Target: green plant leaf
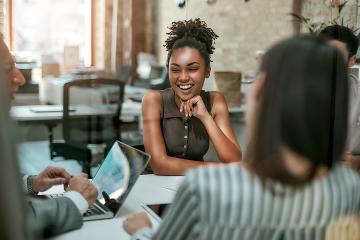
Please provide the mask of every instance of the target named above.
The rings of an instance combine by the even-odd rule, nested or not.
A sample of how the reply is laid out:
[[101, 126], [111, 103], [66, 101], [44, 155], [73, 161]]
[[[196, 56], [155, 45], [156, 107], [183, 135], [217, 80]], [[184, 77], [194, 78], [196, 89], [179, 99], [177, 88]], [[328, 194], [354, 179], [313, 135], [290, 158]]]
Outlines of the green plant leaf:
[[343, 9], [348, 2], [348, 0], [345, 0], [344, 3], [340, 4], [338, 7], [338, 13], [340, 14]]
[[288, 15], [290, 15], [296, 20], [301, 23], [306, 23], [310, 20], [302, 16], [295, 13], [291, 13]]

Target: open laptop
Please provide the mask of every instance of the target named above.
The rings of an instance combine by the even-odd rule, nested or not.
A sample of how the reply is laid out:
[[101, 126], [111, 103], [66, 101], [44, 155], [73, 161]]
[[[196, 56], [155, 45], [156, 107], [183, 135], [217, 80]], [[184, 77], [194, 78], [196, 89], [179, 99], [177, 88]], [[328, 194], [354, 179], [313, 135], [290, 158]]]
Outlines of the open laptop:
[[[114, 217], [117, 213], [134, 185], [139, 176], [144, 170], [150, 159], [150, 155], [132, 147], [119, 141], [116, 141], [101, 164], [92, 181], [93, 184], [97, 187], [99, 194], [97, 199], [93, 205], [83, 214], [83, 221], [106, 219]], [[59, 197], [57, 195], [51, 197]]]

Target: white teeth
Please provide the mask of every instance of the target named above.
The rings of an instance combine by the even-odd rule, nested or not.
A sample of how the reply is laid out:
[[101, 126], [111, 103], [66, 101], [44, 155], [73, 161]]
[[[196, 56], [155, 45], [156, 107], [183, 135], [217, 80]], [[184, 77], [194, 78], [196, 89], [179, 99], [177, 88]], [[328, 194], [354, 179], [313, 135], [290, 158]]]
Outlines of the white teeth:
[[191, 88], [193, 86], [191, 85], [180, 85], [179, 88], [183, 90], [187, 90]]

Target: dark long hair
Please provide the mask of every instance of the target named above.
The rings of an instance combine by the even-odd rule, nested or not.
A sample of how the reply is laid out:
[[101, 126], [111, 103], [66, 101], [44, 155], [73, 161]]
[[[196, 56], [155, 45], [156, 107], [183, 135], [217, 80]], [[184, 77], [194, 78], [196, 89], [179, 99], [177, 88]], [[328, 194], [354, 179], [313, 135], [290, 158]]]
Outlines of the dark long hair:
[[[269, 178], [290, 184], [303, 184], [312, 179], [316, 170], [320, 166], [332, 167], [334, 163], [340, 159], [344, 149], [346, 137], [348, 109], [348, 83], [346, 65], [339, 52], [334, 48], [325, 44], [322, 39], [308, 36], [300, 36], [283, 41], [271, 48], [264, 57], [261, 70], [266, 75], [255, 129], [249, 148], [249, 156], [252, 169], [263, 179]], [[298, 179], [287, 172], [280, 150], [284, 146], [312, 162], [311, 170], [306, 178]]]

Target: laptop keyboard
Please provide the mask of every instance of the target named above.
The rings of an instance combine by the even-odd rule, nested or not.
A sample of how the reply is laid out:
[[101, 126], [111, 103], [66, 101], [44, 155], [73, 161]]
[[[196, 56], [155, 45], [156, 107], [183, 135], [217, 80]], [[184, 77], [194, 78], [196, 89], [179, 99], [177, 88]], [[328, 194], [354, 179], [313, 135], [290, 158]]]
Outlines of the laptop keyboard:
[[49, 194], [48, 196], [51, 198], [59, 198], [64, 196], [64, 193], [59, 193], [57, 194]]
[[88, 209], [83, 215], [84, 216], [89, 216], [98, 215], [105, 214], [104, 210], [100, 209], [96, 204], [92, 204], [94, 205], [91, 205]]
[[[95, 204], [91, 205], [83, 215], [85, 217], [89, 216], [98, 215], [106, 214], [106, 212], [94, 203]], [[64, 195], [63, 193], [59, 193], [57, 194], [53, 194], [47, 195], [51, 198], [56, 198], [63, 197]]]

